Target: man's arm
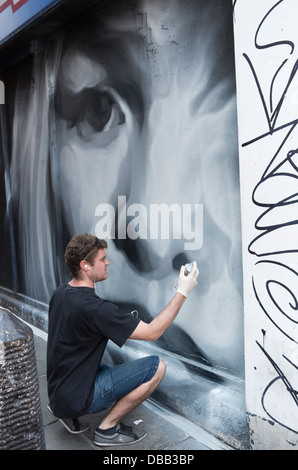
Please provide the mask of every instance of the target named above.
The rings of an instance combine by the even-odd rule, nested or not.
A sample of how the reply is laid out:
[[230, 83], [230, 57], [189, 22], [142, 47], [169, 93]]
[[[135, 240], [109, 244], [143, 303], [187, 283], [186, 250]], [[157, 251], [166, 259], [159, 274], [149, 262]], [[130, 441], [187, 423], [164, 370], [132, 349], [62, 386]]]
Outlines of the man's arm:
[[166, 330], [173, 322], [177, 316], [186, 298], [197, 283], [198, 271], [196, 263], [195, 261], [192, 272], [186, 277], [184, 273], [184, 266], [181, 267], [178, 283], [178, 287], [177, 292], [174, 297], [169, 303], [150, 323], [140, 322], [131, 335], [129, 339], [139, 340], [156, 341]]

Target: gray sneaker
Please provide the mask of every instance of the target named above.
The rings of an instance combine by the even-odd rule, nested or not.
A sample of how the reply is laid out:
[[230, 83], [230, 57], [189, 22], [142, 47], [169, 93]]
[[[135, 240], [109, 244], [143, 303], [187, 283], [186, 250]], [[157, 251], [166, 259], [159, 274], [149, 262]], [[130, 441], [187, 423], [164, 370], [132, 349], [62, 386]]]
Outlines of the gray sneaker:
[[146, 435], [146, 431], [140, 432], [136, 432], [136, 429], [132, 427], [124, 425], [123, 423], [119, 423], [116, 427], [115, 433], [111, 435], [103, 434], [99, 428], [95, 429], [94, 439], [94, 443], [99, 446], [120, 446], [133, 444], [138, 442], [143, 439]]
[[[89, 429], [89, 425], [82, 425], [82, 423], [76, 418], [57, 418], [64, 426], [69, 432], [73, 434], [77, 434], [82, 433]], [[47, 407], [49, 411], [53, 414], [52, 410], [51, 409], [50, 404], [48, 404]]]

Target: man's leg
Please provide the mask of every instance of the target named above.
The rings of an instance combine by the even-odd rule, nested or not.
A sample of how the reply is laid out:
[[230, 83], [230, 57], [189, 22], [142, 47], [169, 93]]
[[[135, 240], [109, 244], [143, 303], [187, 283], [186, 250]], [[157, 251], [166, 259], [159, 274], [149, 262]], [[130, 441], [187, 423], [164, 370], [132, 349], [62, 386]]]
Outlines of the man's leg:
[[121, 398], [116, 402], [108, 414], [103, 420], [100, 425], [100, 429], [105, 430], [109, 429], [117, 425], [122, 418], [137, 407], [145, 400], [150, 396], [157, 387], [163, 378], [165, 374], [166, 370], [166, 366], [162, 359], [160, 359], [158, 368], [155, 374], [150, 381], [146, 382], [142, 384], [137, 388]]

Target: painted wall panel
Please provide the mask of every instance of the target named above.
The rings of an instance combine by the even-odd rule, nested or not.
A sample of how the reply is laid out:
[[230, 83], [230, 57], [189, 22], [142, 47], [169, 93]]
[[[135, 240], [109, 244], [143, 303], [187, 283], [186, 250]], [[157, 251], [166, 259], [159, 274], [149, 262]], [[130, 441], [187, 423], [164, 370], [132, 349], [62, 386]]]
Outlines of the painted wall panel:
[[297, 271], [298, 267], [297, 248], [297, 128], [297, 29], [295, 23], [297, 12], [297, 3], [293, 1], [253, 1], [239, 0], [234, 2], [234, 19], [236, 51], [241, 182], [244, 274], [246, 395], [252, 442], [252, 447], [256, 449], [294, 449], [297, 445], [297, 366]]
[[[6, 105], [13, 118], [8, 125], [11, 142], [10, 166], [17, 240], [20, 290], [23, 294], [46, 303], [54, 288], [70, 277], [64, 266], [63, 253], [68, 239], [77, 233], [88, 232], [108, 238], [109, 279], [96, 287], [98, 294], [130, 310], [138, 310], [140, 318], [151, 320], [172, 297], [181, 264], [196, 259], [200, 270], [198, 286], [186, 302], [175, 323], [157, 344], [176, 360], [200, 365], [217, 380], [207, 385], [195, 377], [191, 378], [190, 415], [201, 414], [210, 429], [217, 427], [223, 436], [229, 420], [239, 424], [238, 415], [244, 411], [230, 389], [237, 389], [244, 377], [242, 276], [239, 180], [232, 6], [224, 0], [194, 1], [114, 1], [48, 44], [32, 58], [6, 73], [5, 82], [13, 91]], [[171, 376], [162, 401], [171, 389], [177, 403], [185, 396], [185, 381], [173, 389]], [[197, 386], [204, 388], [204, 394], [195, 397]], [[219, 383], [226, 387], [221, 399]], [[223, 412], [228, 415], [220, 423]]]

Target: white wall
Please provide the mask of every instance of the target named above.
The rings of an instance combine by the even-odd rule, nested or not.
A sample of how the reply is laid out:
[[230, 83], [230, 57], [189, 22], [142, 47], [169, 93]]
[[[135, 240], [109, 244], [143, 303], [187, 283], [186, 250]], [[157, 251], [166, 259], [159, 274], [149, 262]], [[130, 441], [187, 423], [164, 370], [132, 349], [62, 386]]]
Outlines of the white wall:
[[298, 4], [297, 0], [234, 0], [234, 19], [239, 138], [244, 277], [246, 396], [252, 449], [297, 449], [298, 439], [298, 349], [298, 307], [297, 303], [298, 283], [298, 155], [298, 79], [297, 75], [298, 57]]

